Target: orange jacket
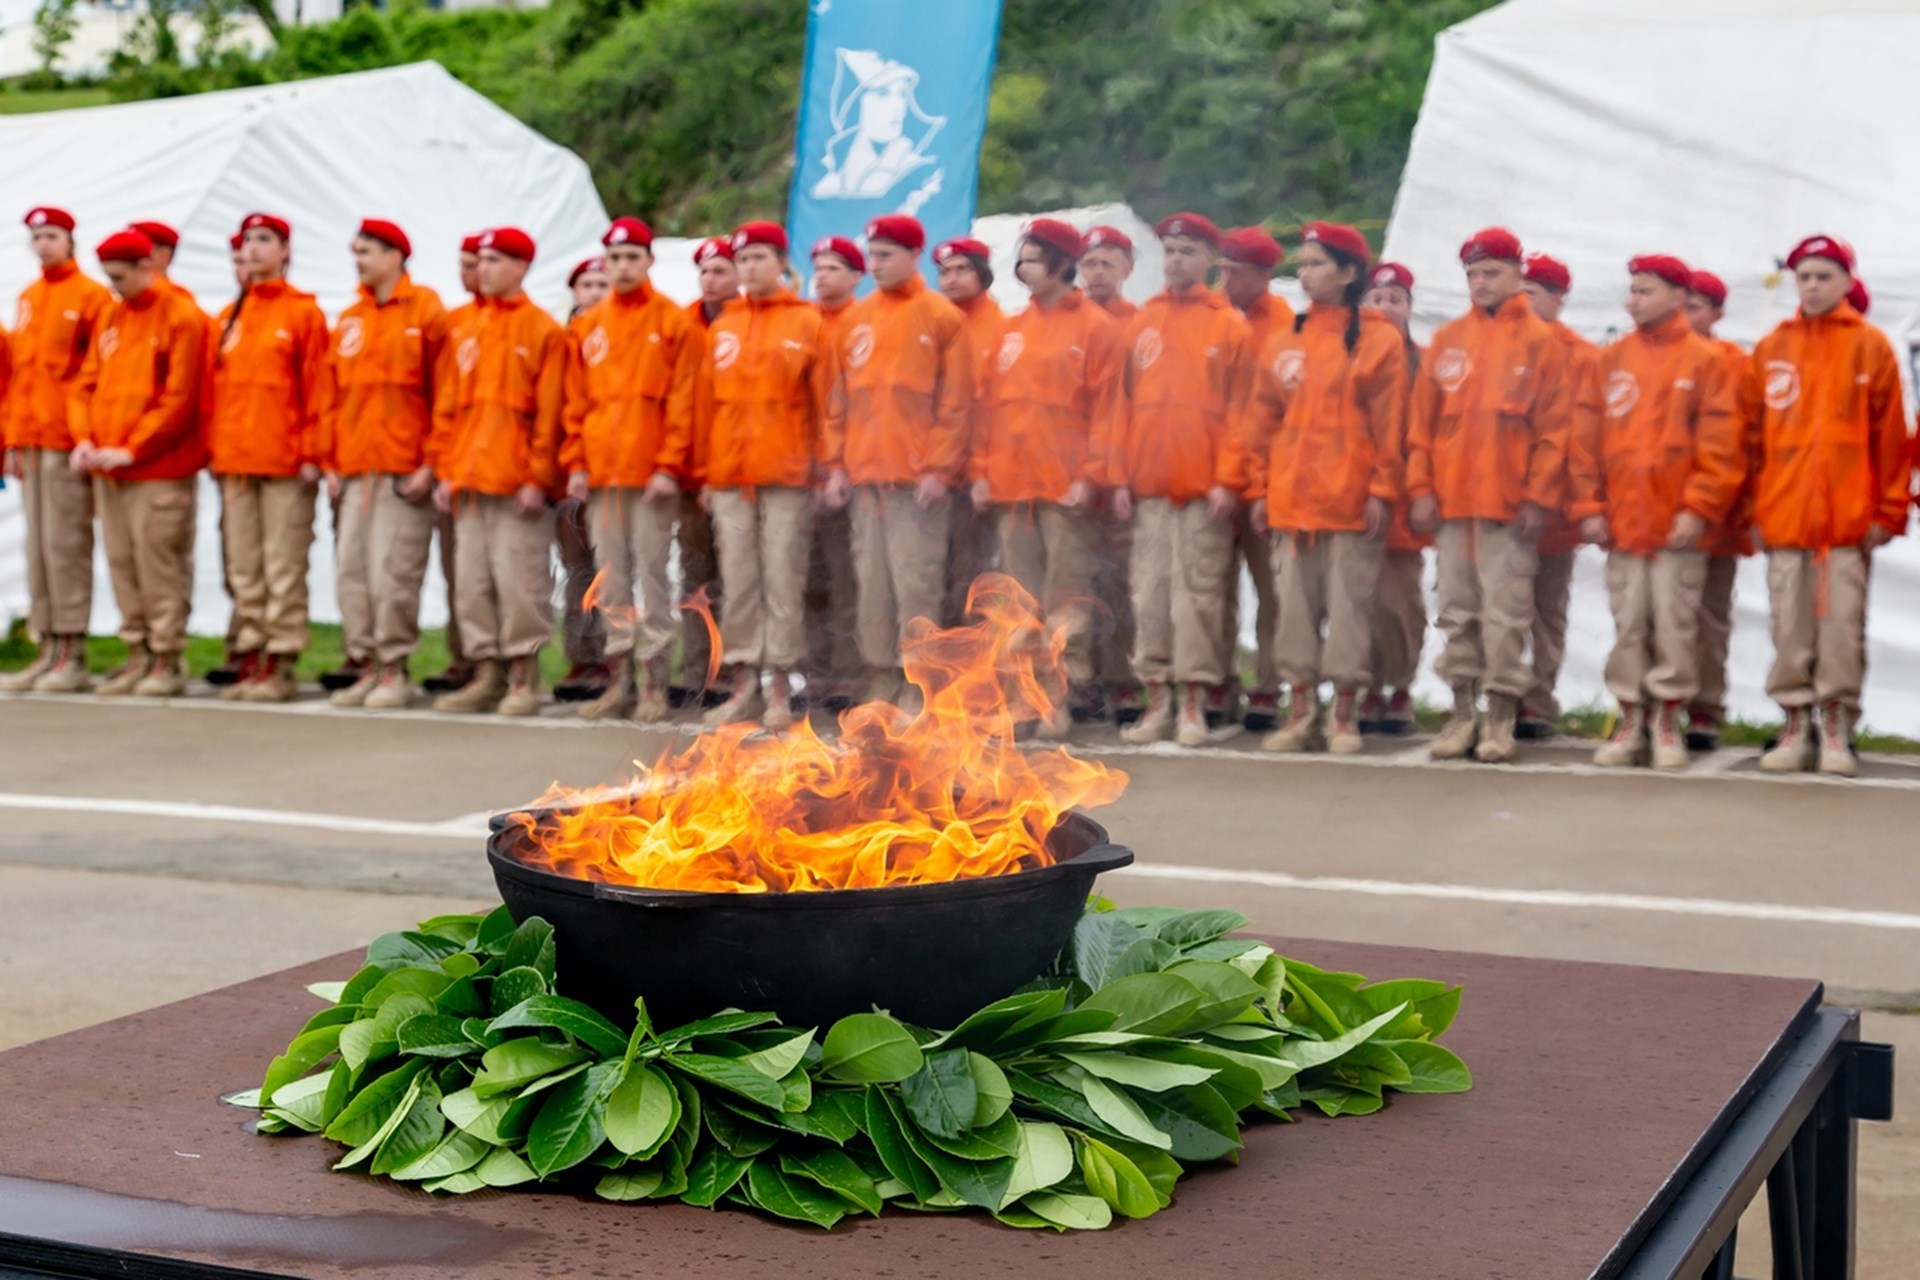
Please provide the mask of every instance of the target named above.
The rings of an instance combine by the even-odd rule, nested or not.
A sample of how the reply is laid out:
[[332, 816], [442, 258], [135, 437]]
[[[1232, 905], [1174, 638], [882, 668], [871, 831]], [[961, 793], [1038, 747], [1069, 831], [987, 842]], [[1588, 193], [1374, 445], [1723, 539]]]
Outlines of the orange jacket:
[[470, 366], [477, 357], [479, 319], [486, 305], [485, 298], [475, 296], [446, 313], [443, 322], [444, 338], [434, 374], [435, 394], [432, 405], [433, 426], [427, 439], [425, 461], [439, 475], [444, 475], [442, 461], [435, 452], [453, 440], [456, 415], [456, 396], [453, 390], [461, 365]]
[[[1565, 348], [1570, 431], [1576, 428], [1583, 412], [1601, 412], [1600, 384], [1597, 373], [1600, 348], [1562, 322], [1554, 321], [1549, 326]], [[1550, 512], [1536, 547], [1539, 556], [1572, 554], [1581, 544], [1577, 526], [1566, 514], [1566, 501], [1561, 509]]]
[[1130, 489], [1135, 498], [1168, 498], [1180, 504], [1204, 496], [1217, 484], [1239, 494], [1245, 489], [1246, 469], [1236, 427], [1244, 410], [1257, 354], [1251, 351], [1247, 322], [1222, 295], [1197, 285], [1178, 295], [1163, 291], [1143, 305], [1122, 332], [1123, 384], [1109, 456], [1108, 484]]
[[510, 299], [490, 299], [463, 320], [464, 331], [456, 344], [451, 333], [436, 386], [435, 438], [428, 448], [437, 475], [455, 490], [509, 497], [529, 483], [552, 494], [560, 484], [559, 452], [570, 343], [563, 328], [522, 293]]
[[1108, 314], [1122, 321], [1128, 321], [1137, 313], [1138, 307], [1124, 296], [1116, 295], [1101, 306]]
[[836, 355], [838, 374], [823, 430], [821, 458], [826, 469], [843, 468], [855, 485], [915, 484], [925, 475], [935, 475], [950, 485], [958, 483], [965, 471], [971, 407], [973, 356], [960, 310], [916, 275], [899, 287], [877, 290], [852, 306]]
[[[1742, 431], [1746, 463], [1742, 489], [1726, 521], [1708, 534], [1705, 547], [1713, 557], [1752, 556], [1756, 550], [1752, 532], [1754, 520], [1753, 506], [1754, 488], [1759, 468], [1758, 437], [1746, 429], [1742, 418]], [[1733, 394], [1736, 415], [1740, 412], [1741, 386], [1747, 374], [1749, 354], [1736, 343], [1725, 339], [1708, 338], [1722, 358], [1727, 383]]]
[[[706, 312], [704, 299], [697, 298], [681, 309], [695, 329], [702, 331], [708, 330], [718, 318], [718, 314], [711, 317]], [[722, 304], [720, 315], [724, 313], [733, 303], [731, 299]]]
[[1351, 353], [1345, 344], [1351, 309], [1313, 304], [1299, 323], [1282, 330], [1268, 344], [1259, 363], [1241, 432], [1249, 463], [1249, 497], [1266, 500], [1269, 527], [1308, 532], [1364, 531], [1369, 497], [1395, 504], [1403, 494], [1406, 357], [1404, 339], [1390, 323], [1369, 312], [1362, 312], [1358, 338]]
[[209, 355], [210, 409], [205, 427], [214, 473], [221, 475], [291, 477], [305, 464], [324, 462], [319, 416], [323, 398], [322, 371], [328, 348], [327, 322], [312, 295], [277, 280], [251, 285], [241, 299], [227, 305], [215, 320], [213, 330], [218, 349]]
[[1571, 411], [1565, 348], [1549, 326], [1535, 316], [1525, 294], [1515, 294], [1489, 313], [1478, 306], [1436, 332], [1414, 383], [1408, 429], [1407, 486], [1410, 497], [1436, 496], [1442, 518], [1510, 521], [1523, 501], [1557, 513], [1565, 497], [1565, 454]]
[[432, 422], [435, 370], [446, 342], [446, 314], [437, 293], [403, 275], [388, 301], [380, 304], [365, 287], [340, 316], [324, 368], [320, 453], [325, 465], [342, 475], [411, 473], [423, 464]]
[[105, 287], [81, 274], [72, 261], [47, 269], [21, 292], [9, 341], [12, 373], [0, 426], [0, 438], [7, 447], [70, 450], [74, 442], [67, 419], [69, 392], [89, 352], [91, 339], [114, 299]]
[[975, 394], [975, 409], [978, 410], [978, 390], [989, 365], [999, 350], [999, 340], [1006, 327], [1007, 316], [992, 296], [984, 292], [965, 304], [958, 304], [974, 359], [972, 371]]
[[970, 456], [970, 475], [987, 481], [992, 503], [1061, 502], [1074, 481], [1086, 480], [1097, 488], [1105, 484], [1106, 460], [1121, 374], [1120, 323], [1075, 289], [1050, 309], [1035, 302], [1008, 320], [978, 391], [975, 431]]
[[1684, 313], [1677, 313], [1655, 326], [1636, 329], [1599, 352], [1595, 375], [1604, 392], [1599, 406], [1583, 406], [1577, 413], [1569, 447], [1570, 515], [1576, 522], [1598, 514], [1607, 517], [1614, 549], [1646, 557], [1666, 547], [1675, 517], [1684, 509], [1703, 518], [1711, 530], [1722, 524], [1737, 501], [1746, 470], [1745, 448], [1725, 358], [1712, 342], [1694, 334]]
[[821, 423], [833, 381], [833, 351], [823, 338], [827, 326], [818, 310], [784, 288], [765, 300], [745, 296], [717, 318], [702, 344], [694, 401], [695, 482], [716, 488], [805, 487], [814, 481]]
[[1825, 549], [1860, 545], [1874, 523], [1896, 535], [1905, 531], [1909, 513], [1910, 457], [1896, 358], [1887, 338], [1844, 301], [1832, 312], [1818, 318], [1796, 313], [1756, 345], [1741, 387], [1741, 414], [1759, 456], [1754, 508], [1762, 539], [1769, 548]]
[[1293, 327], [1295, 312], [1285, 298], [1271, 293], [1260, 295], [1242, 314], [1248, 322], [1250, 337], [1249, 351], [1256, 362], [1270, 347], [1274, 339]]
[[559, 453], [562, 472], [586, 472], [593, 488], [642, 488], [658, 472], [664, 472], [684, 487], [691, 481], [693, 387], [704, 335], [692, 325], [681, 307], [643, 283], [628, 294], [612, 292], [579, 318], [567, 366], [564, 436]]
[[[1402, 450], [1402, 496], [1395, 505], [1387, 536], [1387, 549], [1391, 552], [1418, 552], [1434, 545], [1433, 535], [1414, 532], [1410, 522], [1410, 503], [1405, 491], [1405, 432], [1403, 429]], [[1409, 396], [1427, 350], [1413, 342], [1410, 337], [1403, 339], [1404, 365]]]
[[97, 339], [70, 391], [66, 413], [76, 440], [102, 448], [125, 448], [134, 456], [132, 464], [109, 474], [115, 479], [129, 481], [177, 479], [193, 475], [207, 465], [208, 451], [197, 422], [201, 383], [205, 372], [206, 319], [184, 292], [151, 288], [132, 300], [114, 302], [101, 318]]
[[831, 309], [817, 303], [815, 305], [822, 319], [821, 334], [822, 339], [833, 351], [838, 352], [847, 325], [847, 321], [855, 305], [855, 301], [849, 301]]

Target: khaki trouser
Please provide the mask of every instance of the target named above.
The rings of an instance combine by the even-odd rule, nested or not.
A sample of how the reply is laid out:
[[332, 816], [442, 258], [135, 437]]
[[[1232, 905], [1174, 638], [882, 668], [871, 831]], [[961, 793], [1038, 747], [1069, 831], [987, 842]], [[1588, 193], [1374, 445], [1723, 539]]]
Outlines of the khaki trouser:
[[1534, 543], [1518, 538], [1506, 522], [1476, 519], [1443, 520], [1437, 533], [1438, 624], [1446, 642], [1437, 664], [1437, 674], [1450, 685], [1481, 683], [1489, 692], [1522, 698], [1535, 683], [1534, 671], [1526, 660], [1535, 604], [1534, 578], [1540, 565]]
[[597, 603], [606, 625], [605, 651], [608, 661], [624, 661], [629, 654], [642, 663], [665, 657], [670, 652], [676, 632], [675, 599], [668, 576], [675, 523], [682, 507], [678, 497], [649, 499], [637, 488], [594, 489], [587, 514], [594, 553], [602, 569]]
[[690, 686], [705, 687], [712, 660], [712, 651], [716, 642], [715, 625], [723, 615], [724, 599], [712, 520], [699, 505], [696, 495], [684, 494], [679, 501], [677, 538], [679, 551], [680, 600], [694, 600], [704, 590], [710, 620], [698, 608], [684, 608], [679, 619], [682, 644], [683, 682]]
[[28, 630], [38, 642], [51, 636], [86, 635], [90, 620], [93, 586], [94, 504], [92, 483], [85, 474], [73, 471], [67, 451], [47, 449], [19, 449], [22, 476], [20, 482], [25, 516], [29, 598]]
[[845, 510], [817, 513], [811, 535], [806, 600], [807, 655], [805, 669], [808, 680], [847, 686], [864, 677], [864, 666], [857, 645], [846, 643], [846, 637], [858, 634], [857, 585], [854, 571], [850, 512]]
[[969, 491], [963, 487], [953, 491], [945, 586], [939, 622], [946, 627], [958, 626], [967, 620], [967, 602], [974, 581], [981, 575], [992, 570], [998, 557], [998, 517], [992, 509], [981, 510], [974, 506]]
[[1621, 704], [1687, 702], [1698, 690], [1698, 634], [1700, 602], [1707, 571], [1707, 555], [1702, 551], [1660, 551], [1649, 557], [1614, 550], [1607, 555], [1606, 582], [1617, 635], [1605, 665], [1604, 676], [1609, 691]]
[[1116, 520], [1103, 511], [1095, 517], [1098, 527], [1093, 574], [1093, 593], [1096, 603], [1093, 646], [1098, 677], [1103, 684], [1133, 684], [1134, 678], [1131, 664], [1135, 630], [1130, 587], [1130, 566], [1133, 542], [1133, 523]]
[[1534, 620], [1531, 628], [1533, 683], [1523, 700], [1523, 713], [1529, 717], [1558, 722], [1562, 710], [1555, 693], [1558, 677], [1565, 658], [1572, 576], [1576, 551], [1540, 556], [1534, 586]]
[[228, 476], [221, 477], [223, 551], [238, 624], [234, 646], [241, 653], [300, 654], [308, 644], [308, 576], [317, 487], [296, 477]]
[[121, 482], [101, 477], [94, 479], [94, 498], [116, 603], [121, 619], [118, 636], [130, 646], [144, 646], [154, 655], [171, 659], [183, 653], [192, 592], [197, 478]]
[[452, 513], [436, 511], [435, 530], [442, 573], [446, 585], [447, 619], [445, 635], [450, 667], [458, 668], [468, 662], [462, 641], [457, 610], [455, 520]]
[[1271, 695], [1279, 692], [1281, 678], [1276, 663], [1276, 641], [1281, 610], [1278, 588], [1279, 569], [1272, 556], [1270, 527], [1253, 527], [1250, 508], [1242, 507], [1234, 517], [1234, 558], [1228, 573], [1223, 631], [1224, 655], [1230, 677], [1239, 678], [1238, 647], [1240, 635], [1240, 567], [1243, 563], [1253, 584], [1256, 601], [1254, 659], [1254, 679], [1246, 692]]
[[337, 593], [341, 612], [345, 653], [351, 662], [405, 663], [418, 645], [421, 590], [430, 555], [436, 512], [429, 497], [415, 503], [400, 496], [395, 486], [399, 477], [383, 473], [368, 473], [343, 479], [336, 521]]
[[468, 492], [454, 495], [457, 550], [455, 608], [468, 661], [511, 660], [535, 655], [551, 638], [553, 610], [552, 543], [552, 513], [548, 508], [531, 517], [517, 513], [514, 498]]
[[1202, 498], [1177, 506], [1168, 499], [1154, 498], [1137, 501], [1130, 581], [1135, 622], [1134, 673], [1141, 682], [1152, 684], [1179, 682], [1212, 685], [1223, 683], [1227, 672], [1223, 620], [1232, 562], [1234, 531], [1231, 522], [1213, 521]]
[[937, 625], [942, 606], [953, 503], [950, 493], [928, 509], [920, 508], [911, 485], [856, 487], [852, 500], [852, 540], [858, 592], [857, 610], [859, 650], [870, 669], [889, 669], [901, 666], [901, 642], [911, 619], [924, 617]]
[[1427, 607], [1423, 589], [1423, 552], [1419, 550], [1387, 550], [1384, 556], [1377, 589], [1374, 617], [1373, 683], [1380, 688], [1409, 691], [1417, 675], [1428, 622]]
[[1767, 695], [1784, 709], [1800, 708], [1838, 700], [1857, 715], [1866, 671], [1866, 621], [1870, 559], [1859, 547], [1836, 547], [1824, 553], [1801, 549], [1769, 550], [1767, 567], [1775, 658], [1767, 680]]
[[600, 609], [587, 609], [585, 600], [596, 573], [594, 550], [590, 540], [586, 505], [570, 499], [557, 504], [555, 515], [555, 542], [560, 565], [563, 606], [562, 632], [565, 658], [571, 668], [592, 667], [604, 661], [606, 624]]
[[1292, 686], [1318, 687], [1323, 677], [1339, 689], [1365, 688], [1371, 680], [1373, 649], [1373, 607], [1385, 552], [1384, 540], [1368, 540], [1359, 532], [1279, 532], [1273, 535], [1274, 591], [1279, 603], [1279, 621], [1273, 658], [1280, 679]]
[[1699, 618], [1698, 690], [1691, 705], [1692, 710], [1712, 717], [1715, 721], [1724, 720], [1728, 657], [1733, 616], [1733, 599], [1739, 561], [1735, 556], [1714, 556], [1709, 559]]
[[1071, 511], [1052, 503], [1005, 504], [997, 508], [997, 533], [1003, 570], [1037, 599], [1049, 626], [1064, 632], [1063, 664], [1069, 683], [1085, 687], [1094, 680], [1092, 588], [1099, 533], [1098, 515]]
[[720, 627], [725, 663], [793, 672], [805, 656], [805, 587], [808, 562], [812, 496], [810, 490], [786, 487], [764, 487], [752, 490], [726, 489], [712, 490], [712, 519], [717, 545], [720, 574], [728, 606]]

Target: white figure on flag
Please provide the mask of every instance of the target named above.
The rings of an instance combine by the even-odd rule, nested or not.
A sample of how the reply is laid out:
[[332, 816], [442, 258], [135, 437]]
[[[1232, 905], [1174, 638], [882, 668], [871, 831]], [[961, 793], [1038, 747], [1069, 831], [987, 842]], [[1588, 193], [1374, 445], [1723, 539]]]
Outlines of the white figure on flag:
[[[886, 196], [909, 174], [938, 161], [927, 149], [946, 123], [946, 117], [927, 114], [915, 99], [920, 73], [908, 65], [883, 57], [875, 51], [839, 48], [832, 97], [832, 132], [822, 158], [826, 171], [814, 184], [810, 193], [819, 199], [878, 199]], [[939, 171], [928, 178], [929, 196], [938, 190]]]

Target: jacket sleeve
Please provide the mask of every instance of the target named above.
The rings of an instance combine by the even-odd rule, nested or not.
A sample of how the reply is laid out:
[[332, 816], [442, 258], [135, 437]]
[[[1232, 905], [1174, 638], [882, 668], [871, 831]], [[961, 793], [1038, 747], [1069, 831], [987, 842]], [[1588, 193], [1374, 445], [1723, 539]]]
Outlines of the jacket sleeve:
[[1405, 494], [1405, 428], [1408, 387], [1405, 345], [1396, 334], [1382, 328], [1378, 354], [1363, 371], [1359, 391], [1373, 441], [1375, 463], [1369, 482], [1369, 496], [1396, 505]]
[[1213, 482], [1239, 497], [1248, 489], [1248, 469], [1247, 454], [1236, 425], [1245, 413], [1251, 391], [1257, 352], [1253, 353], [1251, 333], [1244, 319], [1235, 313], [1228, 327], [1230, 335], [1223, 345], [1221, 372], [1223, 379], [1223, 421], [1217, 438]]
[[93, 444], [93, 426], [91, 416], [92, 399], [99, 380], [101, 359], [97, 343], [89, 348], [79, 372], [69, 387], [65, 403], [69, 432], [77, 444]]
[[1120, 327], [1118, 357], [1120, 365], [1116, 383], [1114, 411], [1111, 417], [1104, 462], [1104, 483], [1110, 488], [1130, 487], [1131, 481], [1129, 462], [1132, 444], [1134, 396], [1137, 374], [1133, 353], [1135, 338], [1133, 321], [1129, 321]]
[[831, 344], [832, 365], [828, 370], [829, 388], [822, 415], [819, 456], [823, 474], [844, 467], [844, 460], [848, 395], [844, 357], [844, 333]]
[[994, 359], [979, 359], [974, 366], [969, 426], [964, 475], [967, 481], [978, 481], [988, 475], [988, 460], [993, 444], [996, 415], [993, 403], [994, 391]]
[[696, 365], [690, 402], [690, 437], [689, 441], [687, 487], [696, 492], [706, 484], [711, 447], [712, 433], [717, 415], [717, 403], [714, 392], [710, 331], [700, 331], [689, 336], [689, 344], [697, 354]]
[[426, 306], [421, 317], [422, 362], [421, 367], [421, 393], [428, 412], [427, 440], [423, 445], [424, 461], [430, 468], [433, 462], [431, 446], [441, 389], [441, 367], [448, 345], [448, 327], [447, 312], [436, 296]]
[[338, 419], [342, 397], [340, 386], [340, 361], [335, 353], [333, 337], [329, 335], [314, 392], [317, 427], [315, 449], [317, 462], [325, 470], [337, 469], [339, 434]]
[[1109, 461], [1123, 400], [1124, 357], [1120, 341], [1122, 325], [1103, 316], [1089, 333], [1087, 357], [1088, 391], [1088, 447], [1085, 464], [1079, 477], [1097, 487], [1108, 485]]
[[940, 356], [940, 366], [931, 436], [926, 456], [928, 473], [936, 475], [951, 485], [959, 483], [966, 472], [973, 400], [973, 367], [975, 353], [963, 322], [956, 312], [944, 317], [941, 326], [945, 331], [936, 335]]
[[1911, 452], [1896, 361], [1889, 344], [1884, 339], [1874, 343], [1875, 354], [1868, 384], [1869, 448], [1876, 491], [1874, 521], [1896, 537], [1907, 531], [1911, 498]]
[[1411, 500], [1434, 494], [1432, 452], [1434, 433], [1442, 403], [1442, 390], [1432, 376], [1432, 359], [1422, 359], [1411, 383], [1407, 415], [1406, 468], [1406, 493]]
[[693, 473], [693, 407], [695, 382], [711, 338], [711, 330], [695, 330], [682, 313], [676, 309], [669, 313], [668, 327], [678, 327], [678, 339], [674, 344], [674, 357], [664, 409], [664, 428], [656, 468], [665, 472], [684, 488], [690, 484]]
[[[1243, 497], [1250, 502], [1266, 497], [1273, 435], [1285, 419], [1288, 400], [1283, 386], [1274, 375], [1272, 364], [1265, 351], [1251, 373], [1251, 385], [1242, 410], [1235, 420], [1238, 445], [1245, 460], [1247, 480]], [[1269, 352], [1278, 353], [1278, 345], [1268, 348]]]
[[826, 421], [830, 405], [839, 381], [839, 352], [836, 344], [829, 339], [823, 324], [815, 338], [816, 350], [810, 371], [810, 401], [806, 436], [813, 481], [823, 481], [828, 468], [824, 458]]
[[566, 396], [566, 384], [573, 346], [566, 332], [556, 324], [547, 335], [535, 390], [535, 417], [528, 455], [530, 483], [550, 494], [561, 486], [559, 463]]
[[1694, 441], [1694, 465], [1683, 496], [1683, 506], [1713, 525], [1723, 525], [1733, 512], [1745, 484], [1748, 462], [1745, 436], [1736, 407], [1730, 364], [1717, 350], [1702, 358], [1695, 379], [1698, 391]]
[[303, 311], [299, 342], [295, 354], [300, 413], [299, 460], [301, 464], [326, 465], [330, 460], [322, 419], [325, 410], [324, 369], [331, 356], [330, 336], [324, 314], [316, 303], [309, 302]]
[[557, 460], [560, 471], [567, 476], [587, 469], [584, 436], [585, 423], [590, 407], [590, 395], [585, 360], [579, 339], [569, 332], [566, 339], [564, 386], [564, 407], [562, 416], [561, 439]]
[[1533, 406], [1533, 438], [1528, 457], [1523, 500], [1551, 512], [1561, 512], [1566, 500], [1567, 448], [1572, 416], [1572, 405], [1584, 369], [1590, 367], [1590, 361], [1578, 360], [1550, 337], [1542, 341], [1537, 358], [1539, 383]]
[[194, 429], [200, 400], [200, 381], [207, 363], [204, 352], [206, 330], [197, 315], [185, 314], [171, 321], [168, 337], [167, 373], [163, 385], [157, 389], [155, 401], [137, 421], [126, 444], [135, 464], [145, 463]]
[[[1607, 514], [1607, 500], [1604, 463], [1605, 425], [1604, 407], [1599, 395], [1580, 394], [1575, 397], [1572, 407], [1567, 448], [1567, 488], [1566, 513], [1569, 520], [1577, 523], [1591, 516]], [[1597, 388], [1609, 357], [1604, 353], [1593, 362], [1592, 375], [1586, 381]]]

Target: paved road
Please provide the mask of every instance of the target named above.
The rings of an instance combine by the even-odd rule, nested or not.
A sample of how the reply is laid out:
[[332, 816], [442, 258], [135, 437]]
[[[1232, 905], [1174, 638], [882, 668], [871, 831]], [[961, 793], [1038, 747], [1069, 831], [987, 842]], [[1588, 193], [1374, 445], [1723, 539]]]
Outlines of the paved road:
[[[1840, 997], [1869, 1007], [1868, 1035], [1901, 1043], [1905, 1109], [1920, 1107], [1920, 1017], [1920, 950], [1920, 761], [1870, 760], [1864, 784], [1759, 778], [1749, 753], [1725, 752], [1689, 778], [1599, 773], [1577, 745], [1537, 749], [1521, 769], [1433, 765], [1418, 740], [1387, 744], [1357, 761], [1288, 761], [1262, 755], [1244, 735], [1199, 752], [1125, 748], [1103, 735], [1083, 747], [1132, 775], [1125, 797], [1098, 815], [1141, 858], [1138, 868], [1101, 886], [1120, 901], [1236, 907], [1269, 932], [1565, 958], [1819, 977]], [[528, 801], [552, 783], [613, 784], [677, 739], [675, 732], [585, 726], [553, 716], [530, 723], [458, 720], [419, 712], [373, 721], [310, 702], [279, 709], [0, 698], [0, 903], [0, 1048], [361, 944], [374, 933], [492, 896], [479, 838], [487, 812]], [[1862, 1153], [1862, 1277], [1903, 1275], [1920, 1248], [1920, 1123], [1867, 1128]], [[1742, 1253], [1742, 1274], [1758, 1274], [1761, 1263]]]

